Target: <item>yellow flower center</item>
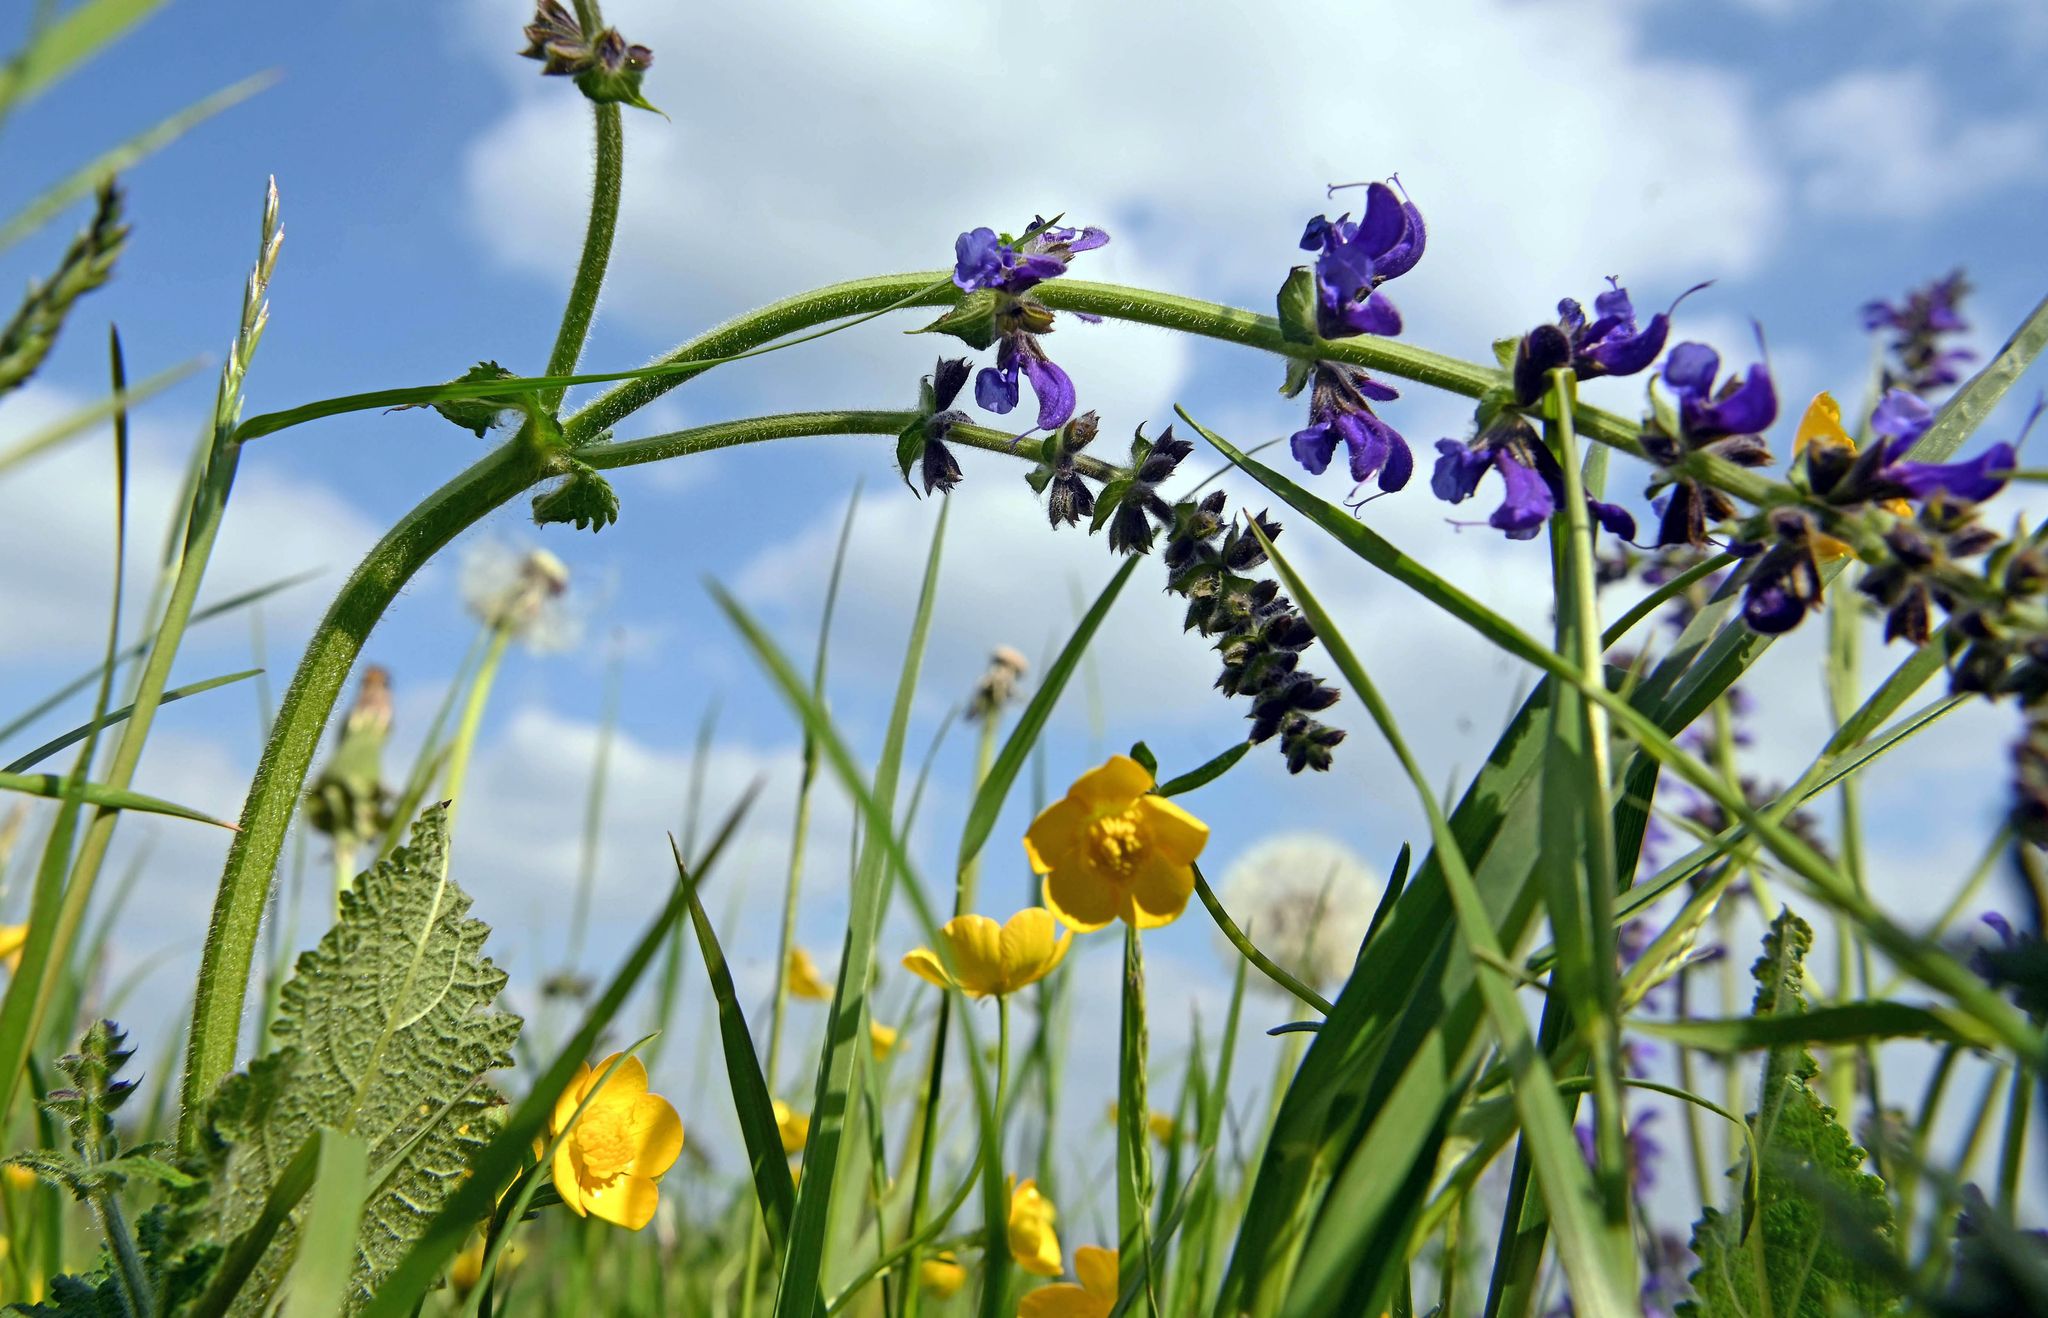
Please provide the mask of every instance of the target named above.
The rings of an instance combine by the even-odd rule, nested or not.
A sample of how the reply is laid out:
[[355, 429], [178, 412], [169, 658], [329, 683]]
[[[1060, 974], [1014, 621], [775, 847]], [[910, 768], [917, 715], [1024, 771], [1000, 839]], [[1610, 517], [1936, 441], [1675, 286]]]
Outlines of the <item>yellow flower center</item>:
[[578, 1122], [572, 1136], [581, 1154], [587, 1181], [607, 1182], [626, 1169], [633, 1160], [637, 1144], [629, 1105], [593, 1105]]
[[1087, 825], [1084, 844], [1090, 863], [1106, 877], [1119, 881], [1128, 879], [1136, 869], [1145, 841], [1140, 825], [1137, 807], [1133, 804], [1119, 812], [1098, 817]]

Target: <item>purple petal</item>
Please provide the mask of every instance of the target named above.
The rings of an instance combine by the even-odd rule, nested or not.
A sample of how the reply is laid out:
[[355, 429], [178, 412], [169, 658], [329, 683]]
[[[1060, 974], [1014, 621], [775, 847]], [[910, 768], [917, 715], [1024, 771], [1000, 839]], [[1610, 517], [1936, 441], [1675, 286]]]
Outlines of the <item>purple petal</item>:
[[1320, 251], [1330, 246], [1340, 238], [1336, 227], [1343, 221], [1334, 222], [1322, 215], [1318, 215], [1308, 220], [1298, 245], [1304, 251]]
[[1362, 396], [1375, 401], [1392, 401], [1399, 398], [1399, 391], [1370, 377], [1361, 372], [1351, 372], [1351, 384]]
[[1632, 334], [1612, 333], [1584, 354], [1600, 366], [1600, 373], [1617, 376], [1633, 375], [1649, 366], [1662, 350], [1669, 331], [1669, 320], [1666, 314], [1658, 313], [1641, 332]]
[[1991, 446], [1976, 458], [1968, 461], [1944, 464], [1909, 462], [1894, 462], [1881, 470], [1881, 477], [1907, 490], [1908, 496], [1924, 500], [1940, 494], [1968, 503], [1979, 503], [1990, 499], [2002, 490], [2018, 464], [2016, 451], [2010, 443], [2001, 442]]
[[1904, 456], [1933, 424], [1934, 414], [1929, 405], [1918, 397], [1904, 390], [1889, 389], [1871, 415], [1871, 427], [1874, 432], [1894, 441], [1890, 456], [1896, 459]]
[[1383, 336], [1396, 336], [1401, 332], [1402, 324], [1399, 312], [1383, 294], [1374, 291], [1362, 302], [1353, 301], [1342, 304], [1335, 318], [1342, 328], [1335, 332], [1326, 332], [1323, 336], [1329, 338], [1342, 337], [1363, 333]]
[[1046, 253], [1035, 253], [1020, 256], [1004, 284], [1008, 291], [1020, 291], [1065, 273], [1067, 263], [1058, 256]]
[[1634, 319], [1632, 303], [1626, 290], [1610, 278], [1611, 289], [1596, 296], [1595, 307], [1597, 315], [1604, 319], [1611, 318], [1619, 322], [1632, 324]]
[[1501, 475], [1506, 488], [1505, 499], [1488, 520], [1491, 525], [1517, 539], [1531, 538], [1545, 525], [1555, 510], [1555, 501], [1548, 485], [1536, 471], [1524, 465], [1505, 450], [1496, 450], [1494, 465]]
[[1980, 921], [1999, 934], [2002, 941], [2009, 944], [2015, 941], [2012, 925], [2000, 912], [1987, 912], [1980, 916]]
[[1582, 306], [1575, 299], [1565, 298], [1558, 303], [1561, 328], [1570, 336], [1576, 337], [1585, 326], [1586, 318]]
[[1402, 238], [1406, 219], [1400, 202], [1392, 188], [1381, 182], [1373, 182], [1368, 189], [1368, 203], [1354, 240], [1370, 255], [1376, 258]]
[[1402, 490], [1412, 477], [1414, 466], [1413, 454], [1405, 439], [1399, 433], [1382, 421], [1373, 418], [1374, 423], [1384, 431], [1389, 443], [1389, 451], [1386, 461], [1379, 474], [1379, 484], [1382, 491], [1392, 492]]
[[956, 239], [956, 263], [952, 281], [963, 291], [972, 292], [996, 286], [1003, 279], [1005, 248], [993, 230], [983, 227], [960, 234]]
[[1431, 485], [1433, 493], [1441, 500], [1454, 504], [1460, 503], [1473, 494], [1478, 482], [1490, 465], [1490, 457], [1462, 441], [1445, 438], [1436, 442], [1439, 457], [1433, 471]]
[[1696, 439], [1735, 434], [1755, 434], [1769, 427], [1777, 417], [1778, 403], [1772, 378], [1764, 364], [1753, 364], [1748, 371], [1743, 384], [1724, 398], [1695, 406], [1689, 399], [1684, 407], [1686, 428]]
[[1018, 405], [1019, 389], [1016, 366], [1012, 363], [1001, 367], [983, 367], [977, 375], [975, 382], [975, 396], [977, 405], [983, 410], [998, 414], [1008, 414]]
[[1719, 354], [1710, 346], [1695, 342], [1686, 342], [1675, 346], [1665, 364], [1663, 375], [1665, 382], [1682, 397], [1704, 398], [1711, 395], [1719, 369]]
[[1634, 518], [1628, 511], [1617, 505], [1589, 498], [1587, 502], [1589, 510], [1601, 527], [1620, 539], [1633, 542], [1637, 530]]
[[1353, 482], [1362, 483], [1370, 479], [1385, 463], [1392, 447], [1376, 418], [1367, 413], [1345, 413], [1339, 415], [1335, 424], [1344, 439], [1349, 455], [1349, 470]]
[[1039, 401], [1038, 428], [1052, 430], [1063, 424], [1072, 416], [1076, 402], [1076, 391], [1071, 379], [1059, 366], [1034, 350], [1021, 353], [1023, 369]]
[[1774, 582], [1758, 587], [1753, 586], [1745, 595], [1743, 602], [1743, 619], [1752, 630], [1765, 635], [1781, 634], [1792, 630], [1805, 616], [1807, 606], [1780, 582]]
[[1411, 203], [1402, 203], [1406, 226], [1400, 239], [1382, 254], [1377, 263], [1380, 277], [1385, 281], [1406, 273], [1418, 263], [1426, 247], [1426, 227], [1419, 209]]
[[[1070, 253], [1077, 253], [1103, 247], [1110, 240], [1106, 230], [1095, 226], [1086, 226], [1077, 234], [1067, 239], [1065, 245]], [[1069, 235], [1074, 231], [1068, 230]]]
[[1291, 435], [1290, 448], [1297, 461], [1310, 473], [1320, 475], [1326, 470], [1334, 453], [1338, 438], [1334, 427], [1326, 421], [1319, 421]]

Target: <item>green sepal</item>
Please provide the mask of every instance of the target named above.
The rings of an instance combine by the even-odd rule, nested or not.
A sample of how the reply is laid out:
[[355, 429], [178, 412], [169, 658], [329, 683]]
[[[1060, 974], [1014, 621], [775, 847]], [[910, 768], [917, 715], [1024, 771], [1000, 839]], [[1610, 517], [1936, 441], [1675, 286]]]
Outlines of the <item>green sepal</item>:
[[1033, 468], [1025, 474], [1026, 481], [1036, 493], [1043, 494], [1053, 475], [1052, 469], [1045, 465], [1040, 465]]
[[1492, 344], [1493, 353], [1502, 371], [1512, 372], [1523, 336], [1510, 336], [1494, 340]]
[[645, 99], [640, 88], [645, 71], [628, 68], [613, 73], [600, 65], [594, 65], [575, 76], [575, 83], [587, 98], [597, 104], [617, 103], [659, 114], [665, 114]]
[[1314, 275], [1308, 266], [1298, 266], [1291, 271], [1277, 295], [1277, 312], [1283, 338], [1289, 342], [1310, 343], [1318, 341], [1317, 294]]
[[564, 479], [556, 486], [535, 496], [532, 502], [533, 516], [536, 524], [571, 523], [577, 528], [598, 531], [617, 520], [619, 505], [618, 497], [604, 477], [588, 464], [565, 456], [560, 459], [564, 467]]
[[1302, 358], [1289, 358], [1286, 363], [1285, 376], [1279, 390], [1282, 397], [1293, 398], [1299, 396], [1309, 382], [1314, 370], [1315, 362]]
[[1681, 422], [1678, 409], [1673, 399], [1658, 383], [1658, 378], [1653, 375], [1645, 387], [1654, 422], [1664, 435], [1676, 438], [1681, 434]]
[[1158, 767], [1156, 757], [1147, 744], [1141, 740], [1133, 744], [1129, 752], [1130, 758], [1140, 764], [1156, 780]]
[[994, 342], [996, 333], [996, 312], [1000, 296], [990, 289], [965, 294], [955, 306], [927, 325], [911, 333], [944, 333], [957, 338], [975, 350], [984, 350]]
[[[444, 401], [431, 404], [432, 408], [444, 418], [482, 438], [496, 425], [507, 411], [520, 405], [518, 396], [484, 397]], [[514, 373], [494, 361], [483, 361], [472, 367], [450, 384], [463, 384], [483, 382], [514, 377]]]
[[1119, 475], [1106, 483], [1097, 495], [1090, 527], [1091, 534], [1102, 529], [1133, 484], [1134, 478], [1130, 475]]
[[1518, 404], [1512, 386], [1495, 386], [1482, 393], [1475, 408], [1475, 425], [1478, 432], [1483, 432], [1495, 423], [1505, 413], [1518, 410]]
[[[906, 486], [911, 486], [910, 473], [914, 465], [920, 463], [926, 442], [926, 417], [920, 416], [901, 431], [896, 448], [896, 459]], [[927, 384], [923, 390], [928, 397], [932, 391]]]

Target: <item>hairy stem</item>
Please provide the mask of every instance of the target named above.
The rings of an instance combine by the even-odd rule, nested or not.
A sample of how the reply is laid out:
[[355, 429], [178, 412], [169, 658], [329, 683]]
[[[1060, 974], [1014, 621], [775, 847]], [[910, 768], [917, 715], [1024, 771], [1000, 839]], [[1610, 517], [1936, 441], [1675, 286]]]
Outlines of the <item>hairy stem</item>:
[[[624, 147], [620, 107], [616, 103], [594, 104], [596, 162], [590, 210], [582, 254], [548, 363], [546, 375], [568, 375], [574, 371], [586, 342], [610, 259], [620, 205]], [[564, 389], [558, 386], [541, 395], [544, 407], [552, 413], [559, 407]]]

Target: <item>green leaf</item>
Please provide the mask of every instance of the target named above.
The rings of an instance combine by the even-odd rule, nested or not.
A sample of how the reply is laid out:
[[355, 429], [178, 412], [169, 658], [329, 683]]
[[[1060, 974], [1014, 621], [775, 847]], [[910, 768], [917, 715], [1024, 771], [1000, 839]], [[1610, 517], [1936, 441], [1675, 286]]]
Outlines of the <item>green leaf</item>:
[[1128, 493], [1133, 483], [1133, 476], [1121, 475], [1107, 482], [1098, 494], [1089, 530], [1091, 534], [1097, 532], [1107, 523], [1117, 507]]
[[128, 29], [160, 7], [164, 0], [85, 0], [34, 30], [27, 47], [0, 68], [0, 115], [30, 100], [70, 72], [72, 68], [122, 37]]
[[[518, 394], [483, 395], [451, 399], [426, 404], [447, 420], [483, 439], [489, 430], [501, 424], [507, 412], [520, 406], [523, 396]], [[449, 384], [454, 385], [476, 385], [516, 378], [512, 372], [495, 361], [487, 360], [477, 363]], [[409, 404], [391, 410], [406, 410], [419, 404]]]
[[[0, 772], [21, 773], [43, 760], [99, 731], [125, 721], [134, 713], [133, 704], [115, 710], [57, 736], [10, 762]], [[164, 692], [157, 703], [161, 705], [261, 675], [263, 669], [252, 669], [212, 678]]]
[[1318, 302], [1315, 276], [1308, 266], [1297, 266], [1291, 271], [1279, 291], [1276, 299], [1278, 320], [1283, 338], [1289, 342], [1312, 343], [1318, 341]]
[[921, 461], [926, 445], [926, 432], [927, 416], [920, 415], [901, 431], [896, 448], [896, 460], [901, 474], [907, 487], [914, 488], [911, 484], [910, 473]]
[[[1864, 1154], [1812, 1086], [1819, 1067], [1802, 1046], [1774, 1048], [1766, 1059], [1757, 1108], [1748, 1118], [1759, 1161], [1754, 1215], [1708, 1208], [1695, 1226], [1691, 1245], [1700, 1263], [1690, 1279], [1697, 1298], [1680, 1306], [1679, 1313], [1700, 1318], [1737, 1318], [1764, 1312], [1791, 1318], [1825, 1318], [1839, 1311], [1878, 1316], [1896, 1311], [1902, 1294], [1888, 1276], [1861, 1260], [1872, 1249], [1895, 1252], [1893, 1215], [1882, 1181], [1861, 1170]], [[1753, 970], [1758, 986], [1752, 1014], [1760, 1019], [1797, 1017], [1807, 1011], [1801, 987], [1804, 958], [1813, 940], [1810, 928], [1788, 910], [1780, 910]]]
[[535, 496], [532, 501], [533, 516], [536, 524], [571, 523], [579, 530], [587, 528], [595, 532], [618, 520], [619, 499], [608, 482], [595, 468], [579, 460], [565, 456], [561, 460], [565, 466], [564, 479], [554, 487]]
[[1671, 1041], [1681, 1046], [1720, 1053], [1904, 1038], [1921, 1038], [1988, 1049], [1996, 1046], [1996, 1038], [1966, 1014], [1894, 1001], [1868, 1001], [1818, 1007], [1799, 1012], [1720, 1019], [1663, 1020], [1632, 1017], [1627, 1029]]
[[[221, 1238], [237, 1235], [260, 1220], [273, 1188], [312, 1130], [329, 1128], [365, 1141], [375, 1173], [365, 1198], [346, 1310], [358, 1309], [425, 1230], [495, 1128], [498, 1103], [484, 1076], [509, 1064], [520, 1018], [490, 1009], [506, 978], [480, 951], [489, 929], [466, 915], [471, 900], [447, 875], [446, 809], [438, 806], [421, 815], [409, 843], [363, 874], [343, 896], [340, 919], [315, 949], [300, 956], [295, 975], [283, 988], [273, 1034], [280, 1048], [222, 1084], [210, 1115], [226, 1151], [216, 1190]], [[237, 1310], [252, 1311], [269, 1302], [296, 1235], [286, 1226], [237, 1300]]]
[[1158, 786], [1154, 793], [1164, 797], [1178, 796], [1197, 789], [1222, 776], [1251, 750], [1251, 742], [1241, 741], [1201, 765]]
[[140, 793], [116, 789], [99, 783], [87, 782], [80, 784], [61, 774], [21, 774], [0, 772], [0, 791], [14, 791], [61, 801], [71, 795], [85, 804], [104, 809], [134, 811], [180, 818], [233, 830], [235, 825], [191, 808]]
[[912, 333], [943, 333], [957, 338], [976, 350], [986, 350], [995, 340], [995, 313], [998, 303], [998, 295], [992, 291], [983, 290], [967, 294], [952, 308], [930, 323]]
[[1942, 408], [1929, 430], [1914, 447], [1915, 461], [1940, 462], [1953, 457], [2011, 387], [2048, 344], [2048, 298], [2039, 303], [1992, 360], [1956, 392]]
[[1299, 396], [1309, 382], [1314, 370], [1314, 363], [1304, 358], [1287, 358], [1285, 373], [1279, 392], [1282, 396], [1291, 399]]

